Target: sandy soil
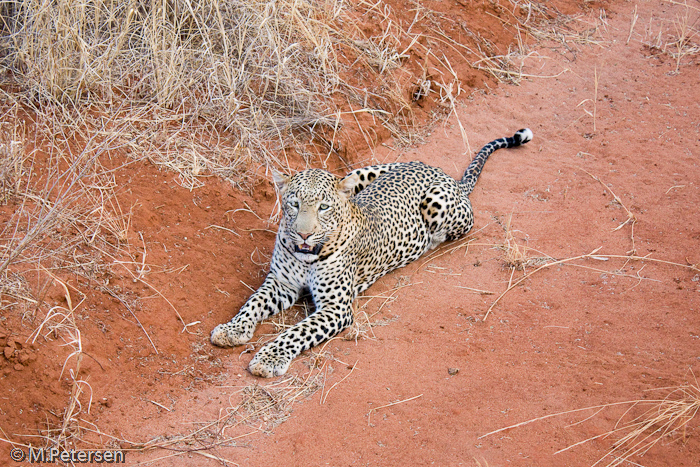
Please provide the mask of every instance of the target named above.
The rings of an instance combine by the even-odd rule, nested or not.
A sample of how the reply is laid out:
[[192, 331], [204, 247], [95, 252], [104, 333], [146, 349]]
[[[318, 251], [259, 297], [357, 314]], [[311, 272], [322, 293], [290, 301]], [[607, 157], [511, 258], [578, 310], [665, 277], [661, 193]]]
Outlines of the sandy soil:
[[[571, 34], [564, 42], [544, 41], [525, 58], [520, 85], [490, 86], [465, 100], [446, 124], [434, 127], [425, 144], [404, 151], [387, 142], [357, 153], [353, 163], [420, 160], [441, 167], [457, 178], [480, 145], [528, 125], [536, 138], [524, 148], [499, 151], [490, 159], [471, 197], [477, 223], [468, 238], [442, 246], [430, 256], [379, 280], [357, 303], [358, 339], [339, 337], [297, 358], [286, 377], [264, 382], [246, 372], [254, 348], [218, 349], [208, 343], [209, 330], [232, 316], [262, 279], [274, 242], [275, 226], [267, 221], [276, 201], [272, 185], [261, 179], [247, 195], [214, 178], [191, 192], [177, 185], [173, 175], [145, 164], [119, 174], [124, 205], [133, 205], [132, 230], [143, 234], [147, 264], [155, 265], [145, 280], [162, 294], [132, 280], [133, 264], [114, 269], [108, 280], [142, 299], [134, 310], [146, 334], [120, 302], [90, 288], [80, 288], [86, 299], [80, 322], [85, 341], [81, 372], [88, 375], [93, 397], [89, 414], [84, 406], [84, 440], [117, 448], [133, 448], [152, 439], [155, 445], [184, 435], [185, 441], [162, 449], [128, 451], [128, 465], [369, 465], [582, 466], [608, 462], [616, 435], [570, 446], [612, 430], [627, 406], [551, 415], [620, 401], [663, 399], [674, 387], [693, 383], [700, 369], [700, 270], [700, 222], [696, 208], [700, 202], [700, 66], [697, 53], [677, 60], [661, 46], [685, 15], [697, 22], [699, 5], [685, 7], [664, 2], [617, 2], [606, 5], [607, 15], [592, 7], [581, 20], [596, 30], [589, 36]], [[51, 359], [63, 361], [69, 352], [57, 346], [27, 344], [26, 332], [5, 323], [0, 332], [5, 345], [0, 404], [3, 437], [19, 440], [60, 411], [69, 385]], [[663, 439], [635, 462], [645, 466], [694, 466], [700, 464], [700, 437], [697, 417], [682, 432]], [[303, 316], [304, 307], [298, 307], [256, 332], [256, 349], [282, 326]], [[521, 271], [507, 263], [508, 244], [519, 246]], [[65, 302], [62, 288], [50, 288], [46, 301]], [[492, 431], [547, 416], [532, 423], [485, 436]], [[548, 258], [567, 261], [539, 270]], [[0, 463], [8, 466], [7, 450], [1, 448]], [[637, 406], [630, 413], [640, 416], [647, 407]], [[189, 325], [184, 332], [175, 309]], [[510, 284], [517, 284], [491, 308]]]

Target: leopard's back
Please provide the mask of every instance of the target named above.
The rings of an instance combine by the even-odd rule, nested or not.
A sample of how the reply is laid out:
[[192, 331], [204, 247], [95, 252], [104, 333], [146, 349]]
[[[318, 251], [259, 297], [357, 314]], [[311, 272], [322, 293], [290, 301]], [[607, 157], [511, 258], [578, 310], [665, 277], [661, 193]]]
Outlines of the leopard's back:
[[[357, 265], [356, 288], [359, 293], [364, 290], [380, 277], [417, 259], [430, 249], [434, 242], [430, 223], [424, 215], [426, 195], [432, 187], [439, 186], [444, 194], [438, 195], [430, 203], [440, 203], [440, 208], [447, 214], [456, 210], [455, 204], [460, 190], [458, 183], [440, 169], [418, 162], [392, 164], [389, 170], [383, 171], [385, 166], [380, 166], [381, 174], [354, 196], [351, 200], [359, 209], [363, 215], [362, 223], [353, 241], [352, 254]], [[349, 222], [357, 222], [357, 219], [348, 219]], [[369, 171], [371, 167], [363, 169]]]

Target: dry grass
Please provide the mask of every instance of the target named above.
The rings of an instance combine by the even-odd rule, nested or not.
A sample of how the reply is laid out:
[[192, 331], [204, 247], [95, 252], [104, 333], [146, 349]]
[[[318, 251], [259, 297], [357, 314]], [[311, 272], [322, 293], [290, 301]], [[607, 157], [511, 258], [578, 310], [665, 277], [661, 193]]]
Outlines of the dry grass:
[[[128, 247], [126, 233], [129, 223], [129, 213], [124, 213], [116, 198], [116, 186], [113, 173], [100, 165], [100, 159], [115, 142], [115, 138], [95, 136], [87, 141], [80, 152], [74, 153], [71, 144], [63, 144], [58, 135], [40, 158], [37, 151], [15, 155], [7, 167], [8, 192], [14, 209], [5, 213], [5, 223], [0, 234], [0, 286], [6, 294], [17, 296], [27, 293], [12, 291], [12, 284], [21, 284], [12, 277], [38, 277], [40, 264], [52, 270], [62, 269], [93, 279], [104, 273], [106, 269], [100, 250], [117, 251]], [[26, 136], [17, 130], [12, 135], [13, 146], [26, 147]], [[16, 129], [20, 124], [20, 120], [14, 120]], [[34, 140], [31, 145], [42, 144]]]
[[[669, 56], [675, 61], [675, 74], [681, 73], [681, 68], [684, 63], [691, 63], [700, 53], [700, 30], [698, 26], [700, 19], [700, 9], [687, 2], [668, 1], [674, 8], [675, 16], [673, 20], [666, 20], [651, 17], [643, 35], [641, 41], [654, 54], [664, 54]], [[636, 20], [634, 20], [631, 27], [630, 36], [631, 37]], [[637, 15], [635, 10], [633, 17]]]
[[[216, 448], [223, 446], [236, 446], [238, 440], [257, 432], [269, 433], [290, 417], [296, 403], [307, 400], [324, 387], [327, 375], [324, 365], [318, 368], [313, 364], [308, 373], [301, 375], [287, 375], [274, 382], [263, 384], [256, 383], [243, 387], [229, 397], [229, 406], [220, 410], [220, 415], [216, 420], [196, 423], [199, 427], [186, 433], [170, 436], [160, 436], [145, 442], [140, 442], [118, 438], [99, 432], [99, 430], [82, 428], [86, 431], [104, 438], [111, 439], [111, 443], [118, 443], [123, 449], [144, 453], [156, 450], [165, 450], [179, 455], [193, 453], [216, 459], [220, 459]], [[254, 431], [242, 430], [246, 427], [252, 427]]]
[[[344, 334], [343, 339], [348, 340], [356, 341], [363, 339], [376, 339], [373, 328], [387, 326], [398, 320], [398, 317], [385, 318], [379, 319], [373, 321], [374, 316], [379, 312], [384, 305], [396, 299], [396, 295], [389, 297], [380, 297], [385, 300], [379, 305], [379, 310], [369, 315], [364, 308], [366, 304], [362, 305], [359, 310], [354, 310], [354, 319], [353, 323]], [[374, 298], [372, 297], [358, 297], [361, 298]]]
[[228, 411], [232, 413], [237, 413], [242, 415], [247, 424], [258, 426], [261, 431], [269, 432], [290, 417], [294, 403], [309, 398], [325, 385], [325, 373], [320, 369], [311, 368], [307, 376], [290, 375], [274, 383], [266, 385], [255, 384], [244, 388], [242, 392], [242, 402]]
[[513, 17], [520, 27], [538, 41], [545, 41], [548, 48], [558, 49], [567, 53], [576, 54], [576, 46], [587, 45], [601, 45], [604, 41], [602, 35], [607, 27], [607, 18], [604, 10], [599, 10], [597, 16], [585, 15], [563, 15], [553, 7], [544, 2], [534, 2], [515, 0], [511, 0], [512, 4], [518, 8], [524, 19]]
[[524, 271], [529, 267], [537, 267], [547, 263], [554, 259], [546, 255], [536, 256], [531, 256], [530, 251], [535, 251], [529, 249], [527, 245], [519, 244], [515, 237], [516, 232], [511, 228], [512, 220], [511, 214], [504, 225], [499, 220], [498, 223], [502, 226], [505, 233], [504, 243], [497, 247], [503, 251], [503, 265], [512, 271]]
[[[89, 413], [92, 402], [92, 389], [86, 378], [81, 375], [81, 363], [84, 355], [82, 347], [81, 333], [76, 323], [75, 311], [82, 304], [82, 301], [74, 306], [71, 294], [66, 284], [51, 274], [52, 279], [57, 281], [63, 289], [66, 302], [66, 306], [55, 306], [51, 308], [42, 322], [32, 335], [32, 343], [40, 336], [47, 340], [57, 338], [63, 341], [62, 346], [68, 347], [71, 352], [65, 359], [59, 379], [62, 377], [69, 363], [74, 360], [72, 367], [68, 368], [70, 383], [70, 393], [67, 405], [60, 419], [58, 426], [54, 427], [48, 426], [44, 435], [47, 447], [51, 448], [55, 447], [68, 451], [75, 445], [76, 438], [79, 434], [79, 416], [84, 412]], [[89, 392], [86, 409], [83, 404], [87, 389]]]
[[[662, 399], [652, 400], [638, 400], [628, 402], [629, 407], [619, 419], [612, 430], [597, 436], [582, 441], [557, 452], [563, 452], [594, 439], [613, 437], [617, 438], [607, 453], [592, 466], [601, 465], [606, 461], [606, 467], [613, 467], [630, 462], [632, 458], [643, 456], [655, 445], [664, 439], [669, 439], [673, 441], [684, 441], [687, 437], [688, 424], [695, 418], [700, 408], [700, 387], [696, 380], [694, 384], [688, 384], [671, 388], [661, 388], [668, 391]], [[642, 414], [636, 415], [631, 414], [646, 407]]]
[[[354, 319], [352, 324], [344, 335], [344, 340], [352, 340], [356, 342], [361, 339], [376, 339], [373, 328], [382, 326], [386, 326], [398, 319], [397, 317], [385, 318], [374, 320], [375, 316], [379, 314], [384, 308], [388, 304], [397, 299], [398, 292], [404, 288], [420, 283], [415, 283], [409, 282], [408, 278], [404, 276], [400, 276], [397, 285], [390, 289], [378, 295], [362, 295], [358, 296], [353, 304], [353, 309]], [[370, 311], [370, 303], [376, 299], [381, 301]]]
[[13, 106], [3, 117], [0, 117], [0, 205], [5, 205], [20, 193], [23, 177], [25, 174], [25, 167], [26, 155], [24, 150], [22, 137], [23, 131], [19, 124], [14, 124], [11, 122], [17, 122], [17, 107]]
[[558, 454], [597, 439], [616, 438], [607, 453], [591, 466], [603, 465], [610, 467], [631, 463], [635, 465], [632, 459], [643, 455], [662, 440], [668, 439], [673, 442], [686, 440], [689, 426], [700, 410], [700, 386], [693, 374], [693, 382], [669, 388], [658, 388], [653, 391], [666, 391], [665, 397], [653, 400], [645, 399], [627, 401], [601, 405], [552, 414], [523, 422], [482, 435], [478, 440], [503, 431], [515, 428], [546, 419], [575, 413], [595, 411], [592, 415], [569, 426], [576, 426], [596, 416], [606, 409], [625, 408], [624, 412], [618, 418], [613, 429], [576, 443], [556, 452]]
[[[197, 427], [181, 434], [158, 436], [147, 441], [140, 441], [128, 439], [103, 432], [98, 427], [78, 415], [83, 411], [79, 399], [85, 387], [90, 388], [84, 380], [75, 380], [70, 403], [61, 427], [51, 427], [41, 434], [40, 438], [50, 447], [56, 446], [73, 450], [77, 445], [99, 449], [114, 448], [124, 451], [146, 454], [162, 450], [169, 453], [165, 457], [145, 457], [142, 462], [149, 463], [175, 456], [196, 455], [220, 461], [225, 465], [239, 465], [220, 456], [218, 448], [237, 446], [240, 440], [254, 433], [271, 431], [291, 415], [294, 404], [308, 399], [324, 387], [328, 372], [324, 365], [319, 368], [313, 366], [306, 375], [288, 375], [274, 382], [264, 385], [256, 383], [242, 388], [230, 396], [230, 405], [220, 410], [220, 416], [214, 420], [194, 423]], [[70, 313], [57, 312], [46, 324], [52, 329], [67, 326], [65, 319]], [[11, 441], [6, 436], [0, 440], [27, 449], [28, 445]], [[52, 322], [59, 315], [64, 318], [57, 323]], [[71, 346], [80, 341], [69, 338]], [[165, 410], [169, 410], [163, 405], [150, 401]], [[72, 355], [80, 354], [79, 345]], [[78, 329], [68, 325], [73, 330]]]
[[[641, 269], [633, 276], [621, 272], [628, 263], [635, 262], [663, 264], [699, 272], [700, 268], [697, 264], [683, 264], [660, 259], [652, 258], [648, 255], [643, 257], [636, 254], [634, 234], [634, 227], [637, 220], [636, 216], [626, 208], [618, 196], [598, 178], [587, 172], [592, 178], [600, 183], [611, 193], [615, 200], [627, 213], [627, 219], [612, 231], [617, 231], [626, 225], [630, 224], [632, 249], [623, 255], [599, 253], [602, 247], [598, 247], [589, 253], [557, 260], [550, 256], [542, 254], [538, 257], [531, 257], [528, 253], [528, 247], [518, 244], [511, 228], [511, 217], [503, 227], [506, 233], [505, 241], [503, 245], [498, 246], [504, 253], [503, 263], [512, 271], [506, 288], [492, 303], [487, 310], [483, 318], [484, 322], [499, 302], [512, 290], [534, 275], [553, 266], [566, 265], [590, 270], [601, 273], [632, 278], [640, 281], [649, 279], [640, 275]], [[612, 259], [624, 261], [624, 265], [614, 270], [606, 270], [581, 264], [580, 260], [602, 261], [606, 262]], [[513, 282], [515, 271], [520, 270], [524, 272], [529, 265], [536, 268], [531, 271], [525, 273], [518, 279]], [[462, 245], [458, 245], [455, 249]]]
[[338, 66], [333, 48], [332, 25], [341, 10], [341, 3], [330, 1], [317, 4], [287, 1], [279, 5], [265, 1], [243, 2], [176, 1], [145, 3], [79, 1], [37, 2], [27, 0], [8, 4], [2, 8], [4, 23], [2, 41], [7, 51], [2, 62], [11, 73], [11, 83], [19, 86], [21, 103], [39, 114], [52, 113], [58, 125], [86, 135], [97, 130], [103, 115], [120, 115], [120, 141], [133, 156], [144, 157], [182, 173], [182, 184], [191, 188], [198, 185], [197, 178], [209, 173], [236, 179], [254, 151], [262, 153], [261, 161], [272, 157], [271, 148], [287, 146], [294, 131], [330, 124], [328, 96], [338, 88]]
[[524, 73], [525, 62], [533, 55], [528, 44], [528, 38], [546, 46], [550, 49], [573, 55], [577, 53], [577, 48], [581, 46], [599, 45], [604, 42], [602, 34], [606, 27], [606, 17], [602, 9], [598, 17], [579, 15], [572, 16], [563, 14], [545, 2], [537, 2], [510, 0], [513, 9], [498, 7], [500, 16], [491, 15], [516, 32], [517, 43], [504, 53], [499, 53], [493, 43], [480, 36], [475, 36], [469, 31], [465, 31], [475, 39], [475, 48], [463, 46], [476, 60], [471, 63], [474, 68], [487, 72], [500, 82], [518, 85], [525, 78], [554, 78], [568, 71], [566, 69], [554, 75], [536, 75]]
[[[435, 98], [453, 114], [456, 99], [463, 91], [458, 77], [441, 48], [452, 49], [476, 68], [492, 73], [497, 79], [517, 82], [525, 76], [521, 70], [528, 53], [521, 31], [535, 38], [544, 21], [555, 31], [563, 29], [564, 16], [539, 3], [513, 2], [515, 14], [503, 7], [505, 26], [517, 30], [518, 47], [503, 54], [488, 40], [459, 25], [473, 45], [459, 44], [441, 26], [451, 20], [415, 3], [415, 18], [407, 27], [386, 4], [363, 1], [352, 7], [339, 0], [309, 3], [293, 1], [213, 2], [208, 1], [96, 2], [91, 0], [46, 2], [22, 0], [1, 7], [0, 43], [5, 51], [0, 60], [7, 73], [0, 75], [13, 90], [13, 99], [48, 122], [37, 127], [46, 135], [62, 134], [87, 139], [96, 132], [118, 133], [118, 151], [178, 171], [181, 184], [190, 189], [202, 185], [202, 177], [217, 175], [243, 186], [251, 186], [250, 164], [290, 165], [283, 152], [289, 148], [305, 155], [311, 143], [327, 147], [328, 155], [339, 150], [337, 135], [349, 114], [364, 135], [371, 151], [377, 143], [373, 128], [363, 128], [356, 114], [365, 113], [390, 131], [397, 146], [412, 144], [420, 140], [411, 108], [414, 95], [408, 90], [418, 85], [422, 98], [436, 92]], [[410, 83], [403, 66], [413, 50], [423, 55], [423, 72]], [[377, 35], [365, 34], [368, 17], [376, 25]], [[121, 124], [102, 125], [106, 114]], [[573, 33], [560, 40], [570, 45]]]

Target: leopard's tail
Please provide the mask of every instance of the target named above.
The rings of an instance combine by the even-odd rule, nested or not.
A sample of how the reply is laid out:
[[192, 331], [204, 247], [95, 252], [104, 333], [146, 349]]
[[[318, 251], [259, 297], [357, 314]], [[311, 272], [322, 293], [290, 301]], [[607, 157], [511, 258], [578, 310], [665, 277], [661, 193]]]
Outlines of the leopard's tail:
[[530, 129], [526, 128], [518, 131], [511, 137], [506, 137], [497, 139], [490, 142], [483, 147], [467, 168], [461, 180], [463, 187], [466, 191], [466, 194], [470, 194], [472, 191], [487, 159], [493, 152], [499, 149], [516, 147], [528, 142], [533, 138], [533, 134]]

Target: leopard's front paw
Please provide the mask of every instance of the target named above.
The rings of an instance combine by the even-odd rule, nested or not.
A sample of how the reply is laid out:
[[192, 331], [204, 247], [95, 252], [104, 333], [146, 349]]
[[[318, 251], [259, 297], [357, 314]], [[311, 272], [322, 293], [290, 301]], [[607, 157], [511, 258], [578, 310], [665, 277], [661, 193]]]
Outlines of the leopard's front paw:
[[291, 355], [281, 350], [272, 343], [261, 348], [251, 361], [249, 365], [249, 370], [253, 375], [268, 378], [276, 376], [280, 376], [286, 373], [291, 363], [292, 359]]
[[231, 347], [241, 345], [249, 341], [252, 337], [255, 329], [255, 325], [248, 325], [245, 322], [241, 323], [228, 322], [230, 323], [221, 324], [215, 327], [211, 334], [210, 341], [215, 345], [221, 347]]

